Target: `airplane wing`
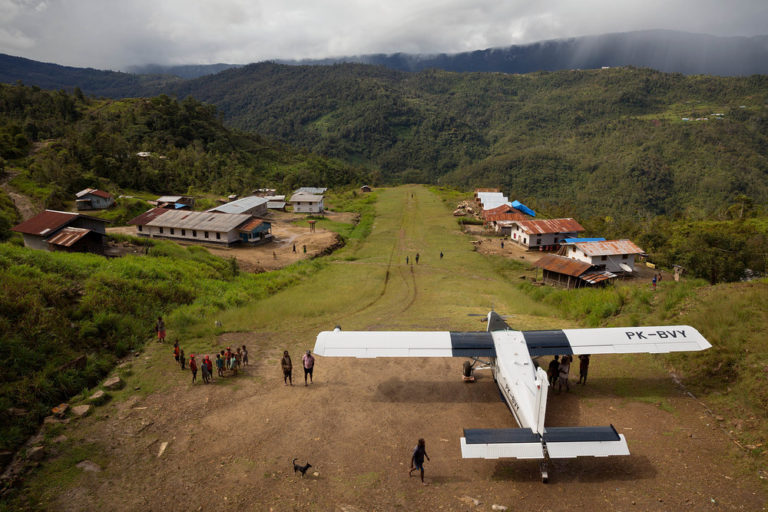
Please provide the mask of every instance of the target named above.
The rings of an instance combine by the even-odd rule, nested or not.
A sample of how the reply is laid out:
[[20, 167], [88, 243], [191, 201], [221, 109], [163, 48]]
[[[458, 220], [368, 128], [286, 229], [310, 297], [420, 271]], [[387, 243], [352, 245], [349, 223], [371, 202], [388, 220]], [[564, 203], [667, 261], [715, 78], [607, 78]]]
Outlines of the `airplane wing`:
[[665, 353], [677, 351], [694, 351], [703, 350], [711, 347], [710, 343], [692, 326], [656, 326], [654, 327], [628, 327], [585, 329], [573, 329], [538, 331], [522, 331], [531, 356], [624, 353]]
[[347, 331], [335, 330], [322, 332], [317, 336], [314, 352], [321, 356], [355, 357], [360, 358], [391, 357], [492, 357], [496, 355], [492, 336], [490, 332], [451, 332], [447, 331], [433, 332], [409, 331]]
[[462, 458], [473, 458], [496, 459], [500, 458], [541, 459], [545, 458], [543, 446], [547, 446], [547, 453], [550, 458], [573, 458], [583, 456], [593, 456], [600, 457], [630, 454], [624, 437], [612, 425], [604, 427], [550, 427], [545, 429], [543, 436], [538, 435], [528, 428], [504, 429], [464, 429], [464, 437], [460, 438]]

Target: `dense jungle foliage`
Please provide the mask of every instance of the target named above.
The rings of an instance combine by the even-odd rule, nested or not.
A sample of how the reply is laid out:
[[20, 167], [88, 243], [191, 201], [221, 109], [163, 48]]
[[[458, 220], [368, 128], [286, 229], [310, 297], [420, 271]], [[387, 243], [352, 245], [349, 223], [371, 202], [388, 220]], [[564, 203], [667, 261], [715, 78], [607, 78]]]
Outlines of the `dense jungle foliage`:
[[738, 78], [663, 73], [647, 69], [620, 68], [588, 71], [576, 70], [515, 75], [496, 73], [455, 73], [433, 70], [411, 73], [364, 65], [290, 66], [261, 63], [181, 83], [172, 90], [181, 97], [189, 96], [216, 105], [229, 125], [262, 133], [319, 153], [377, 166], [387, 182], [420, 182], [450, 184], [470, 189], [477, 186], [498, 186], [518, 199], [535, 197], [545, 207], [567, 203], [573, 216], [596, 212], [605, 215], [707, 215], [740, 194], [747, 194], [756, 204], [765, 205], [768, 198], [768, 77], [760, 75]]
[[185, 193], [191, 189], [203, 190], [219, 194], [242, 193], [267, 185], [291, 190], [300, 184], [307, 186], [331, 186], [369, 181], [366, 171], [341, 162], [316, 156], [225, 127], [217, 116], [215, 107], [188, 98], [180, 102], [165, 95], [147, 99], [99, 100], [87, 98], [77, 89], [72, 93], [45, 91], [35, 87], [0, 85], [0, 154], [7, 172], [13, 169], [22, 173], [19, 183], [26, 193], [42, 199], [47, 207], [56, 208], [82, 188], [97, 186], [114, 193], [121, 189], [138, 190], [160, 193]]

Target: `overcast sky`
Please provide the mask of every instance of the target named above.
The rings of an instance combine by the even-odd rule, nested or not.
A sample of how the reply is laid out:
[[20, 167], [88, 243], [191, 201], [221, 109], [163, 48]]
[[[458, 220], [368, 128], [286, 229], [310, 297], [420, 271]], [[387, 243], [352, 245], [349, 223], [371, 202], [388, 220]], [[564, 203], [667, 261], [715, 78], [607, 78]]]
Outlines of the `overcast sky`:
[[318, 58], [375, 53], [450, 53], [527, 43], [549, 39], [648, 29], [669, 29], [724, 36], [750, 36], [768, 33], [768, 0], [352, 0], [0, 0], [0, 53], [72, 66], [119, 70], [132, 66], [152, 63], [173, 64], [249, 63], [272, 59]]

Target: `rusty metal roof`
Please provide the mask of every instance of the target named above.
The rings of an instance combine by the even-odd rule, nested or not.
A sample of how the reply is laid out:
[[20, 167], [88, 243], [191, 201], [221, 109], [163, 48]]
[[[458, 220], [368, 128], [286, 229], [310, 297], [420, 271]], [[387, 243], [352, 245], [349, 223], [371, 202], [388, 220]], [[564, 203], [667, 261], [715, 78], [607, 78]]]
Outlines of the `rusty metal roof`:
[[484, 217], [486, 222], [501, 221], [520, 221], [527, 220], [529, 217], [521, 213], [501, 213], [487, 214], [484, 211]]
[[503, 213], [510, 213], [518, 211], [513, 208], [510, 204], [506, 203], [497, 207], [489, 209], [483, 210], [482, 214], [485, 217], [489, 215]]
[[572, 218], [562, 218], [560, 219], [550, 219], [528, 220], [518, 221], [517, 223], [527, 234], [571, 233], [584, 231], [584, 228], [576, 221]]
[[47, 243], [66, 247], [70, 247], [89, 233], [93, 231], [89, 229], [70, 227], [66, 227], [58, 232], [57, 234], [47, 240]]
[[39, 214], [27, 220], [12, 228], [13, 231], [32, 235], [45, 236], [50, 234], [56, 230], [74, 221], [79, 215], [78, 213], [49, 210], [45, 210]]
[[128, 225], [145, 225], [159, 216], [164, 214], [170, 212], [171, 210], [163, 208], [153, 208], [128, 221]]
[[622, 239], [624, 240], [595, 241], [591, 242], [580, 242], [572, 244], [589, 256], [601, 256], [633, 254], [641, 254], [645, 252], [630, 240]]
[[590, 271], [578, 276], [581, 279], [591, 284], [595, 284], [610, 279], [616, 278], [618, 276], [616, 274], [606, 271]]
[[584, 273], [592, 267], [591, 264], [552, 254], [547, 254], [535, 262], [532, 266], [558, 273], [578, 277]]
[[242, 225], [238, 227], [238, 231], [246, 233], [249, 233], [256, 229], [260, 226], [264, 225], [262, 229], [269, 229], [271, 226], [271, 224], [261, 219], [252, 218], [252, 219], [246, 222]]
[[87, 195], [93, 195], [107, 199], [112, 198], [112, 195], [107, 192], [98, 189], [89, 188], [82, 190], [75, 194], [78, 199], [79, 199]]

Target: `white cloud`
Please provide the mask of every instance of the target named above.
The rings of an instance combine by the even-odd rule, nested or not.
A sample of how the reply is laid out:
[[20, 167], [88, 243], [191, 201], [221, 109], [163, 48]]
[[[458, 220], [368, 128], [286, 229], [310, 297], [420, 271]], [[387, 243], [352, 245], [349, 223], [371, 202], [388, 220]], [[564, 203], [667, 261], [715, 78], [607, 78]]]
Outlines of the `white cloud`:
[[276, 58], [310, 58], [371, 53], [450, 53], [533, 42], [546, 39], [660, 28], [724, 35], [752, 35], [767, 32], [768, 10], [764, 0], [733, 0], [727, 3], [716, 0], [551, 0], [535, 2], [520, 0], [387, 0], [195, 0], [0, 0], [0, 52], [70, 65], [117, 69], [132, 65], [150, 63], [245, 63]]

